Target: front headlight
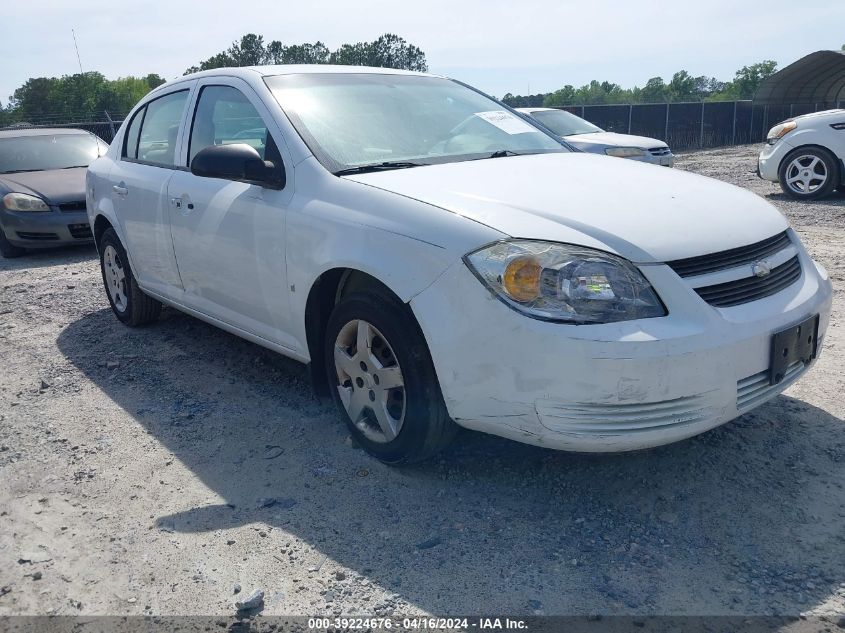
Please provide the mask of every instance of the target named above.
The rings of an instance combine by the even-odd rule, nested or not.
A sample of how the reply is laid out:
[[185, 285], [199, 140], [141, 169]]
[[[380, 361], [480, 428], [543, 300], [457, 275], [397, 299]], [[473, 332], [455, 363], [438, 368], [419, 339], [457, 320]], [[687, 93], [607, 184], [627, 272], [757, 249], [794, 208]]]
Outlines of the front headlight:
[[767, 135], [767, 144], [773, 144], [778, 140], [797, 127], [797, 123], [794, 121], [788, 121], [779, 124], [770, 129]]
[[578, 324], [594, 324], [663, 316], [668, 313], [649, 283], [635, 266], [623, 258], [597, 250], [571, 245], [530, 240], [501, 241], [466, 255], [464, 260], [473, 273], [502, 301], [519, 312], [538, 319]]
[[634, 147], [611, 147], [605, 149], [605, 153], [610, 156], [625, 158], [641, 157], [647, 153], [643, 149]]
[[41, 198], [27, 194], [21, 193], [8, 193], [3, 198], [3, 204], [7, 210], [37, 212], [50, 211], [50, 207]]

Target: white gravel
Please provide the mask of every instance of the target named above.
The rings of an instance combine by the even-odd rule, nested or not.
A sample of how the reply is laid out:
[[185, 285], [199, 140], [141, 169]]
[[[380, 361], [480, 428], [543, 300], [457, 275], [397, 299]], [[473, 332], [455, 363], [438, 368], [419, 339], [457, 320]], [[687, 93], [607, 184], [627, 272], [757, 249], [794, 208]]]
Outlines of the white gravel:
[[724, 427], [676, 445], [634, 454], [595, 456], [553, 452], [467, 432], [440, 459], [406, 470], [387, 468], [354, 447], [333, 409], [312, 399], [304, 367], [172, 310], [165, 310], [158, 325], [134, 330], [121, 326], [108, 309], [92, 249], [46, 252], [0, 262], [0, 589], [0, 614], [235, 614], [235, 602], [262, 588], [265, 614], [589, 614], [781, 614], [845, 612], [845, 468], [844, 379], [845, 197], [812, 204], [792, 202], [753, 174], [756, 146], [683, 154], [677, 166], [727, 180], [765, 196], [787, 214], [815, 257], [829, 269], [836, 290], [834, 313], [822, 357], [814, 371], [776, 400]]

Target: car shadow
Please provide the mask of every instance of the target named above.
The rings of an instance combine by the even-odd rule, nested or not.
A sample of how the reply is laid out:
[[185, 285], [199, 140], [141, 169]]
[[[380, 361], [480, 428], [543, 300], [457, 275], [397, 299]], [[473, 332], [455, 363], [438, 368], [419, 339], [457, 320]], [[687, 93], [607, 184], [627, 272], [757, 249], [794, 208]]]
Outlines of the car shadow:
[[8, 259], [0, 256], [0, 271], [7, 270], [20, 270], [40, 268], [66, 264], [78, 263], [88, 260], [93, 260], [97, 258], [97, 253], [93, 243], [83, 245], [75, 245], [46, 249], [30, 249], [24, 256]]
[[[840, 188], [821, 199], [806, 201], [809, 204], [825, 206], [831, 206], [840, 207], [845, 201], [845, 190]], [[787, 202], [799, 202], [779, 189], [765, 194], [765, 197], [771, 200], [775, 200]]]
[[[557, 453], [467, 431], [440, 457], [411, 468], [388, 468], [353, 447], [334, 409], [313, 399], [303, 366], [175, 311], [165, 310], [159, 323], [139, 330], [122, 327], [108, 310], [98, 310], [68, 325], [58, 338], [59, 350], [225, 502], [199, 507], [163, 508], [155, 523], [163, 532], [208, 532], [260, 522], [296, 535], [320, 553], [431, 613], [567, 613], [794, 614], [822, 605], [845, 584], [845, 490], [845, 427], [842, 420], [806, 402], [783, 396], [730, 424], [693, 439], [649, 451], [617, 455]], [[263, 556], [280, 555], [279, 544], [269, 537]], [[103, 360], [119, 358], [119, 369], [109, 369]]]

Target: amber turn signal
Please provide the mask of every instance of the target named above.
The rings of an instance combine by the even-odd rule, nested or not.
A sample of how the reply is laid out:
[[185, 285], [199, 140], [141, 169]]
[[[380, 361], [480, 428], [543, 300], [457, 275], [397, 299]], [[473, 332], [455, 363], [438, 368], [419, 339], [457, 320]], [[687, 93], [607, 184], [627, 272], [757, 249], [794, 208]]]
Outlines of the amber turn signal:
[[538, 298], [540, 294], [540, 283], [542, 267], [534, 257], [516, 257], [507, 264], [502, 281], [502, 287], [513, 300], [520, 302], [527, 302]]

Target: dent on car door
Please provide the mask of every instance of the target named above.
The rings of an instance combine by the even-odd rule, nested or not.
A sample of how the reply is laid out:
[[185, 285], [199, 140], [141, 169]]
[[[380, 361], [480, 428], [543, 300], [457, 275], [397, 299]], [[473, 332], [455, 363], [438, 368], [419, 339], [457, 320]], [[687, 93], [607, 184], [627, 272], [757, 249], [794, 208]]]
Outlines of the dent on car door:
[[[168, 186], [173, 244], [184, 290], [184, 300], [188, 306], [252, 334], [291, 349], [298, 347], [290, 335], [284, 249], [285, 239], [285, 214], [292, 186], [279, 190], [231, 180], [197, 176], [186, 170], [175, 173]], [[255, 148], [263, 159], [282, 163], [279, 147], [266, 123], [272, 120], [261, 102], [248, 86], [215, 84], [199, 86], [185, 153], [187, 166], [204, 147], [243, 142]]]
[[170, 222], [167, 198], [167, 185], [175, 170], [178, 145], [178, 133], [184, 117], [190, 90], [185, 88], [167, 94], [150, 101], [134, 114], [125, 133], [119, 161], [115, 162], [110, 178], [112, 185], [112, 198], [122, 225], [135, 276], [142, 286], [161, 294], [172, 296], [181, 286], [170, 234]]

